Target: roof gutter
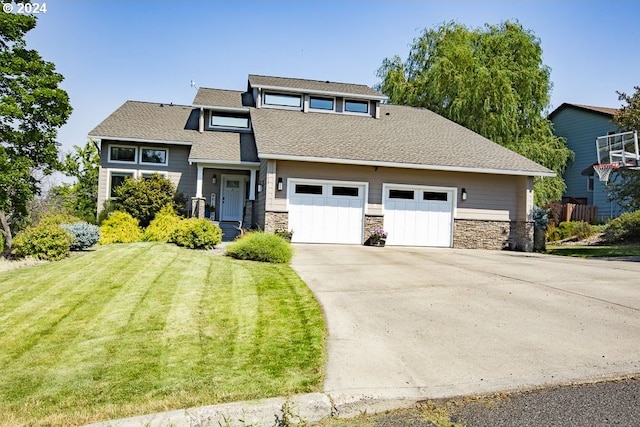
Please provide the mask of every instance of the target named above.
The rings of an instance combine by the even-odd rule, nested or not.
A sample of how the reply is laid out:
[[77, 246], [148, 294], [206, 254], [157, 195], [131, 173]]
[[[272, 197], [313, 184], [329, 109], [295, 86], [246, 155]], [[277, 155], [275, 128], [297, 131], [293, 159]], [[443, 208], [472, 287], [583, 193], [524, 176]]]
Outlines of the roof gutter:
[[506, 175], [527, 176], [554, 177], [556, 173], [550, 170], [545, 171], [507, 170], [488, 168], [476, 168], [456, 166], [436, 165], [430, 165], [406, 163], [378, 161], [343, 159], [303, 156], [298, 156], [274, 154], [259, 154], [260, 159], [267, 159], [297, 161], [341, 164], [398, 168], [458, 172], [476, 173]]
[[105, 140], [129, 142], [136, 142], [154, 144], [162, 144], [185, 145], [191, 146], [193, 142], [187, 141], [160, 140], [126, 137], [112, 136], [106, 136], [89, 134], [88, 137], [97, 139], [101, 141]]
[[234, 112], [247, 113], [251, 110], [250, 109], [249, 107], [231, 107], [211, 105], [198, 104], [194, 104], [193, 107], [198, 108], [210, 109], [212, 110], [224, 112]]
[[384, 101], [388, 100], [388, 97], [383, 95], [370, 95], [358, 94], [343, 92], [325, 91], [301, 88], [286, 87], [274, 86], [270, 86], [256, 85], [251, 87], [267, 90], [287, 92], [294, 92], [298, 93], [301, 92], [309, 94], [341, 97], [374, 100]]

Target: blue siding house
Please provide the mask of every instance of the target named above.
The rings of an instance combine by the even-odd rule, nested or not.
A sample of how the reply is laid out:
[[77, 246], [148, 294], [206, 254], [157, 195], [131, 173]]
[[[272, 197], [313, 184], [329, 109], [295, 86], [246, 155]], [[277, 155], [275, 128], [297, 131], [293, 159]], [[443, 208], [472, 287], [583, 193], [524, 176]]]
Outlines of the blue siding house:
[[554, 126], [554, 132], [557, 136], [565, 138], [567, 145], [575, 154], [574, 160], [568, 164], [564, 177], [567, 186], [563, 200], [583, 204], [594, 205], [598, 206], [598, 219], [603, 221], [621, 214], [623, 210], [618, 203], [609, 201], [607, 183], [601, 182], [590, 167], [598, 162], [595, 142], [598, 137], [621, 131], [614, 123], [612, 119], [618, 109], [566, 103], [564, 103], [548, 115]]

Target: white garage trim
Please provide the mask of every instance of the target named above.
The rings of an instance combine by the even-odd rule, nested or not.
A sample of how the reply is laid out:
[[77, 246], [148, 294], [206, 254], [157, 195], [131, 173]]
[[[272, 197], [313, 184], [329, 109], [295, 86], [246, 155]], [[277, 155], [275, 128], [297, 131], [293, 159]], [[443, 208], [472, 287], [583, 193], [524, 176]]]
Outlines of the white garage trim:
[[[384, 228], [389, 234], [387, 241], [387, 245], [426, 246], [453, 247], [453, 235], [454, 219], [456, 215], [458, 191], [457, 187], [449, 187], [383, 183], [382, 197], [384, 218]], [[392, 199], [389, 193], [393, 190], [412, 192], [409, 198], [405, 199], [401, 197]], [[429, 195], [423, 193], [446, 193], [446, 200], [426, 199]], [[434, 196], [445, 198], [443, 194], [434, 194]]]
[[[368, 183], [356, 181], [323, 180], [309, 179], [287, 179], [287, 194], [288, 228], [293, 231], [292, 242], [317, 243], [331, 243], [362, 244], [364, 228], [364, 219], [368, 198]], [[336, 187], [349, 187], [355, 194], [336, 194]], [[296, 193], [296, 187], [302, 185], [310, 186], [310, 193]]]

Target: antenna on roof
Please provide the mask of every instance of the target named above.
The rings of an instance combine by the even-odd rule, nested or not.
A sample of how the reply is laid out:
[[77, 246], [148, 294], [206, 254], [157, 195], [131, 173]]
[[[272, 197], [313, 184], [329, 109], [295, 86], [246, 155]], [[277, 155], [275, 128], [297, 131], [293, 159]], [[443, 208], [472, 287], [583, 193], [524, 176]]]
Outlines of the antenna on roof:
[[195, 81], [191, 80], [190, 83], [190, 87], [193, 88], [197, 88], [196, 83]]

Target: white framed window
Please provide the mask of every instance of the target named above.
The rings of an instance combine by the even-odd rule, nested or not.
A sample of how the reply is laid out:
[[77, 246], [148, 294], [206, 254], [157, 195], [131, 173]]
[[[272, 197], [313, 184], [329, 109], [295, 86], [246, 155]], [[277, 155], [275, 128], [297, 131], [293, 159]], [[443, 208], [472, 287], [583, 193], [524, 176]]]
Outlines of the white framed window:
[[137, 163], [137, 147], [133, 146], [115, 145], [109, 145], [108, 157], [108, 161], [112, 163], [126, 163], [133, 164]]
[[134, 179], [137, 171], [131, 170], [109, 170], [109, 179], [108, 190], [107, 198], [110, 199], [114, 198], [114, 190], [124, 183], [127, 178]]
[[151, 164], [159, 166], [168, 166], [168, 149], [164, 148], [150, 147], [140, 147], [140, 164]]
[[215, 113], [212, 113], [210, 119], [210, 127], [224, 128], [243, 129], [249, 129], [249, 117], [243, 117], [233, 116]]
[[335, 111], [335, 98], [312, 96], [309, 99], [309, 110], [330, 111]]
[[168, 178], [168, 172], [166, 171], [153, 171], [141, 170], [138, 175], [140, 178], [147, 179], [151, 178], [153, 175], [157, 174], [162, 176], [166, 178]]
[[288, 108], [301, 109], [302, 107], [302, 96], [300, 95], [280, 93], [273, 93], [265, 92], [263, 99], [263, 105], [268, 106], [272, 106]]
[[369, 101], [365, 100], [356, 100], [344, 99], [344, 106], [343, 110], [344, 112], [360, 114], [369, 114]]

